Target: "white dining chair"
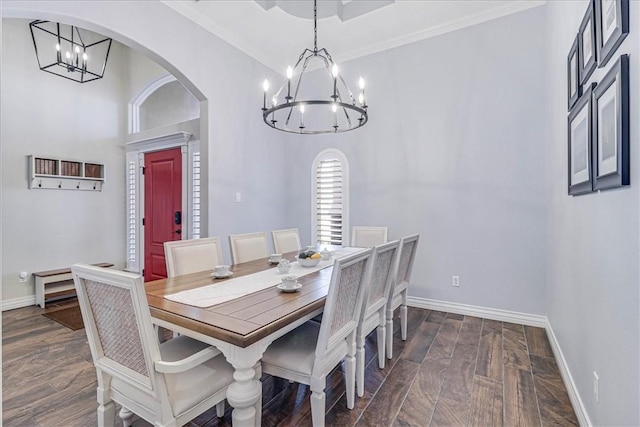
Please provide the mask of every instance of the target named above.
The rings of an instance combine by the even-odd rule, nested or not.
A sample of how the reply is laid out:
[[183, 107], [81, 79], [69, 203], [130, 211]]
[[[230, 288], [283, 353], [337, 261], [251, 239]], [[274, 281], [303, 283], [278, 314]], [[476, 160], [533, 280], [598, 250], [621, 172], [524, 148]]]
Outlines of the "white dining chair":
[[400, 306], [401, 337], [403, 341], [407, 339], [407, 293], [416, 253], [419, 239], [418, 234], [405, 237], [401, 240], [397, 271], [387, 305], [387, 312], [386, 317], [387, 325], [386, 329], [387, 333], [386, 356], [388, 359], [392, 359], [393, 341], [393, 315], [395, 310]]
[[168, 277], [172, 277], [209, 270], [212, 270], [215, 265], [223, 264], [224, 262], [221, 244], [218, 237], [210, 237], [205, 238], [164, 242], [165, 258]]
[[387, 242], [388, 227], [354, 226], [352, 230], [351, 246], [356, 247], [373, 247]]
[[274, 248], [276, 253], [286, 253], [300, 250], [301, 246], [299, 234], [299, 230], [296, 228], [292, 228], [290, 229], [276, 230], [272, 231], [272, 235], [274, 244]]
[[377, 330], [378, 358], [379, 369], [383, 369], [385, 365], [386, 323], [386, 308], [392, 286], [396, 275], [397, 259], [399, 251], [400, 241], [396, 240], [374, 247], [371, 257], [372, 261], [371, 273], [364, 304], [357, 327], [356, 338], [356, 387], [358, 396], [362, 397], [364, 393], [365, 351], [365, 339], [373, 330]]
[[112, 427], [115, 422], [115, 402], [123, 406], [119, 414], [125, 427], [130, 425], [134, 414], [157, 426], [181, 426], [214, 406], [219, 417], [223, 415], [227, 388], [233, 381], [233, 368], [215, 348], [184, 336], [177, 337], [159, 345], [155, 336], [141, 276], [130, 273], [75, 263], [71, 268], [80, 307], [94, 364], [97, 372], [98, 425]]
[[257, 259], [269, 257], [269, 247], [266, 232], [257, 232], [255, 233], [251, 233], [231, 235], [229, 237], [233, 263], [236, 264], [251, 261]]
[[347, 407], [351, 410], [354, 406], [355, 394], [355, 334], [370, 271], [371, 248], [335, 261], [324, 309], [324, 315], [321, 323], [309, 321], [272, 343], [263, 354], [262, 363], [262, 372], [310, 386], [311, 397], [312, 422], [314, 426], [323, 426], [325, 418], [325, 398], [326, 376], [344, 359]]

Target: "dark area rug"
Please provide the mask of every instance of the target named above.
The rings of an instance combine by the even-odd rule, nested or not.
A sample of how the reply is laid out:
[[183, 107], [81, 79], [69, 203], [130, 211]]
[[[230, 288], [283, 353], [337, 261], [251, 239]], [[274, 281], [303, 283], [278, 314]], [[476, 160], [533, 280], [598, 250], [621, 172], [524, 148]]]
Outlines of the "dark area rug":
[[42, 315], [63, 325], [74, 331], [84, 328], [82, 317], [78, 303], [76, 302], [73, 304], [50, 308], [44, 313]]

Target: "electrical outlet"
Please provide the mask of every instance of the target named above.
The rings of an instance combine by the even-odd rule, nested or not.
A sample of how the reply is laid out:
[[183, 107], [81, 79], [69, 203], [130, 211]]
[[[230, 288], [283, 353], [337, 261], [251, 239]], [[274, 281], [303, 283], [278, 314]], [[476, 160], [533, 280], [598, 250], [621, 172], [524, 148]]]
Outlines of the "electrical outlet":
[[593, 374], [593, 390], [594, 396], [596, 403], [599, 403], [599, 377], [596, 371], [594, 371]]
[[452, 286], [455, 287], [459, 287], [460, 285], [460, 276], [455, 275], [453, 276], [452, 277]]
[[19, 273], [19, 283], [23, 283], [27, 281], [28, 277], [28, 273], [25, 271], [23, 271]]

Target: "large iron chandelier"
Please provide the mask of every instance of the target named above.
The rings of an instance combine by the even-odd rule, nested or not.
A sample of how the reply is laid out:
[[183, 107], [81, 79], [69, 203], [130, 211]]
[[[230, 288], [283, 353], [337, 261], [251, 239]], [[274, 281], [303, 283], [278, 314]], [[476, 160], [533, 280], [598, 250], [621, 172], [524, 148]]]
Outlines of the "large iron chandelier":
[[81, 83], [92, 81], [103, 77], [110, 50], [112, 39], [84, 30], [82, 35], [78, 27], [42, 20], [37, 20], [30, 23], [30, 27], [36, 55], [40, 70], [47, 72]]
[[[314, 43], [313, 50], [307, 48], [303, 51], [294, 67], [288, 67], [286, 72], [287, 80], [271, 98], [269, 92], [269, 81], [265, 80], [263, 85], [264, 95], [262, 111], [264, 122], [272, 128], [287, 132], [303, 134], [317, 134], [346, 132], [363, 126], [368, 120], [367, 106], [365, 98], [365, 80], [360, 76], [359, 83], [360, 92], [357, 101], [326, 48], [318, 49], [317, 44], [317, 0], [314, 0]], [[327, 75], [322, 72], [322, 76], [305, 74], [312, 62], [320, 63], [320, 68], [324, 68], [328, 73], [330, 80], [319, 81]], [[292, 78], [297, 75], [297, 82], [292, 86]], [[307, 79], [316, 84], [310, 85]], [[306, 83], [303, 87], [303, 76]]]

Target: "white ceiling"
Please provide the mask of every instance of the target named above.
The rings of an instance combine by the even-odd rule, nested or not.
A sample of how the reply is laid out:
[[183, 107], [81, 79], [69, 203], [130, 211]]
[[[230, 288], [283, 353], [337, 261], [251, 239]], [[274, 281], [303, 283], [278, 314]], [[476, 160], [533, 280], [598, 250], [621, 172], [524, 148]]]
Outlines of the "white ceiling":
[[[374, 53], [448, 32], [545, 4], [542, 0], [318, 0], [318, 48], [326, 48], [337, 63]], [[204, 0], [198, 1], [160, 0], [165, 4], [277, 72], [284, 74], [287, 65], [293, 65], [305, 48], [313, 49], [313, 0]]]

